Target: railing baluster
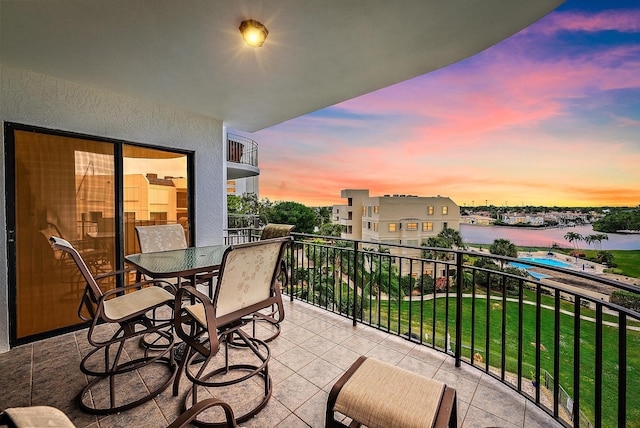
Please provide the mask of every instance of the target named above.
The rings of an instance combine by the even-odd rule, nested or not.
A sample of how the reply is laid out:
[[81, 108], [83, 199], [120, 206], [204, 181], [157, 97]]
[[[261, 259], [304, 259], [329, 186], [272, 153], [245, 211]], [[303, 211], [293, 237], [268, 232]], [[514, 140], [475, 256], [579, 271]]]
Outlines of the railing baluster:
[[554, 407], [553, 410], [554, 418], [559, 419], [559, 395], [560, 389], [559, 385], [560, 375], [560, 305], [560, 289], [555, 289], [554, 316], [554, 367], [553, 369], [554, 373], [553, 402]]
[[[456, 270], [457, 274], [456, 279], [456, 298], [457, 296], [456, 305], [456, 338], [455, 361], [455, 366], [459, 368], [461, 364], [462, 344], [462, 309], [463, 287], [464, 284], [463, 279], [463, 253], [456, 253]], [[471, 355], [472, 359], [473, 355]]]
[[420, 264], [421, 269], [420, 282], [420, 342], [422, 345], [424, 338], [424, 322], [423, 324], [424, 316], [424, 283], [425, 261], [421, 259]]
[[573, 415], [574, 428], [579, 428], [580, 424], [580, 416], [579, 412], [580, 406], [580, 367], [581, 369], [580, 359], [580, 297], [575, 294], [574, 315], [574, 350], [573, 361], [574, 367], [573, 380], [574, 386], [573, 409], [572, 413]]
[[507, 280], [506, 276], [502, 276], [502, 317], [501, 324], [502, 328], [501, 341], [501, 379], [504, 383], [505, 376], [506, 354], [506, 335], [507, 299], [507, 286], [506, 282]]
[[618, 426], [622, 427], [626, 426], [627, 392], [627, 324], [626, 319], [627, 315], [624, 313], [620, 313], [619, 318], [619, 340], [619, 358], [618, 399]]
[[603, 344], [602, 335], [602, 305], [596, 301], [596, 312], [595, 351], [595, 386], [595, 424], [596, 428], [601, 428], [602, 410], [602, 348]]
[[[357, 278], [359, 277], [358, 272], [358, 241], [353, 241], [354, 249], [354, 263], [353, 267], [354, 275], [354, 281], [353, 279], [354, 285], [353, 290], [354, 294], [353, 303], [354, 301], [353, 308], [353, 326], [355, 327], [357, 324], [357, 300], [358, 292], [357, 294], [358, 282]], [[362, 278], [361, 283], [362, 285]]]
[[535, 392], [535, 401], [537, 404], [540, 403], [540, 365], [541, 353], [540, 349], [541, 337], [541, 296], [542, 298], [541, 289], [541, 285], [537, 283], [536, 288], [536, 332], [535, 345], [536, 349], [535, 356], [535, 381], [536, 385]]
[[[474, 365], [475, 363], [475, 339], [476, 331], [475, 327], [476, 321], [476, 270], [472, 270], [472, 289], [471, 312], [471, 331], [470, 346], [471, 352], [471, 364]], [[461, 258], [463, 256], [460, 254]]]
[[518, 391], [522, 391], [522, 353], [523, 349], [522, 345], [523, 339], [523, 322], [524, 300], [523, 301], [524, 293], [524, 285], [523, 280], [519, 280], [518, 312], [518, 340], [517, 347], [518, 351], [517, 364], [517, 387]]
[[485, 371], [489, 373], [490, 349], [490, 330], [491, 308], [490, 304], [491, 292], [491, 272], [487, 272], [486, 297], [486, 310], [485, 343], [485, 351], [486, 355], [485, 364]]

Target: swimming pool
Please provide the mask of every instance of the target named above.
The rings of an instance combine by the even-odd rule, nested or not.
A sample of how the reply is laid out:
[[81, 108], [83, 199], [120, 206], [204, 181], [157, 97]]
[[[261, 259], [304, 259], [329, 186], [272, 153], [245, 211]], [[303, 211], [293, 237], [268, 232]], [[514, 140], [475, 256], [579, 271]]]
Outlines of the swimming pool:
[[[528, 261], [555, 267], [570, 267], [570, 265], [566, 263], [557, 260], [545, 258], [536, 258], [526, 257], [524, 258], [519, 258], [519, 260]], [[509, 265], [524, 269], [528, 269], [534, 267], [532, 266], [521, 263], [514, 262], [510, 262]]]
[[527, 257], [523, 258], [519, 258], [519, 260], [535, 262], [536, 263], [557, 267], [569, 267], [570, 265], [566, 263], [554, 259], [546, 258], [534, 258]]

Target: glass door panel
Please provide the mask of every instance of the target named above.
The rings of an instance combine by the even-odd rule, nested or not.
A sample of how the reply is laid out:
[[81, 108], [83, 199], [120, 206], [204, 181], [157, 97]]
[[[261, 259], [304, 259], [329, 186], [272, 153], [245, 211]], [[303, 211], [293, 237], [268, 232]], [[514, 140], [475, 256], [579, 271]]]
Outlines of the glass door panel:
[[123, 177], [124, 189], [123, 195], [125, 247], [125, 255], [139, 252], [140, 250], [135, 233], [135, 226], [142, 225], [165, 224], [181, 224], [185, 229], [186, 239], [190, 243], [189, 225], [187, 173], [187, 155], [183, 154], [130, 145], [123, 145]]
[[54, 234], [72, 243], [81, 254], [94, 274], [112, 271], [115, 258], [115, 223], [116, 215], [114, 169], [114, 144], [86, 139], [19, 130], [14, 130], [15, 172], [16, 289], [15, 296], [16, 338], [21, 338], [78, 324], [77, 310], [85, 285], [71, 261], [60, 252], [53, 252], [47, 239]]

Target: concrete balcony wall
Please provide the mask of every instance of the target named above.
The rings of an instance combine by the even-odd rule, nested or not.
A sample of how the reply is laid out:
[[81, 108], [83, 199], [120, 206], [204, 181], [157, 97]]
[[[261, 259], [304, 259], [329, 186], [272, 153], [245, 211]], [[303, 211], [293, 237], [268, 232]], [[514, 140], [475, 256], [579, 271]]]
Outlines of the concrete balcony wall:
[[[195, 169], [198, 176], [196, 183], [196, 233], [199, 245], [222, 243], [223, 236], [223, 219], [226, 212], [225, 200], [223, 129], [222, 122], [215, 119], [96, 88], [0, 64], [1, 87], [0, 108], [0, 121], [16, 123], [169, 148], [179, 148], [196, 152]], [[8, 273], [6, 240], [0, 242], [0, 314], [0, 352], [9, 349], [8, 293]], [[0, 224], [6, 229], [6, 201], [4, 197], [0, 203]], [[5, 186], [5, 173], [0, 175], [1, 186]], [[1, 165], [5, 164], [3, 150]], [[4, 146], [4, 131], [1, 137]]]

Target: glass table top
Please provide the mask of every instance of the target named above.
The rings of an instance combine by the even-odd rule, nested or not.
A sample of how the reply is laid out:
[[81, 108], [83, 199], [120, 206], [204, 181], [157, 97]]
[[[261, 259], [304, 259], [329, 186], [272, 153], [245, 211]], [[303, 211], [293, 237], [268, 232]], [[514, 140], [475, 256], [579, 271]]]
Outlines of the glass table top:
[[131, 254], [125, 257], [126, 261], [135, 266], [138, 270], [147, 275], [157, 278], [179, 276], [188, 276], [203, 272], [208, 272], [219, 268], [225, 251], [229, 246], [227, 245], [213, 245], [215, 246], [191, 247], [184, 249], [159, 252]]

